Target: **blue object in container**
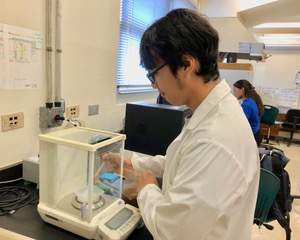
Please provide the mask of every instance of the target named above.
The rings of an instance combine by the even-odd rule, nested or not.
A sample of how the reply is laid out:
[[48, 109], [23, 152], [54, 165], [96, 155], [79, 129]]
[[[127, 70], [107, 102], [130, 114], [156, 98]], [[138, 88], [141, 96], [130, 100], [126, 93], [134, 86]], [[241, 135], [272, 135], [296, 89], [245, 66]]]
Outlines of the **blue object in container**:
[[119, 178], [119, 175], [118, 174], [106, 172], [106, 173], [103, 174], [99, 176], [100, 181], [101, 180], [105, 180], [111, 183], [115, 181]]

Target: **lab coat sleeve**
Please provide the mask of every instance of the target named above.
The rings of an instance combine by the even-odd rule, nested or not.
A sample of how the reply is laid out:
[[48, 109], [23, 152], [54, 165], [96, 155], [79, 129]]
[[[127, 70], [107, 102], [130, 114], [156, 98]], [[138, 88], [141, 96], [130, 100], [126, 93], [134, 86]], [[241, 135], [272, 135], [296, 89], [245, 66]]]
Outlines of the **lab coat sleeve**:
[[146, 185], [140, 192], [137, 199], [142, 216], [145, 223], [155, 240], [180, 240], [185, 239], [194, 240], [213, 239], [214, 228], [218, 221], [222, 221], [229, 216], [231, 211], [235, 211], [238, 204], [238, 199], [245, 194], [247, 188], [247, 184], [243, 170], [239, 165], [232, 153], [228, 151], [226, 147], [215, 142], [199, 140], [189, 144], [182, 149], [180, 156], [180, 162], [177, 168], [176, 175], [173, 181], [169, 179], [164, 179], [168, 185], [166, 192], [163, 194], [161, 190], [153, 184]]
[[158, 177], [162, 177], [164, 171], [165, 163], [165, 157], [160, 155], [159, 155], [152, 157], [153, 156], [145, 157], [140, 157], [138, 154], [134, 153], [133, 154], [131, 160], [132, 164], [134, 169], [141, 170], [139, 171], [143, 172], [147, 170], [151, 170], [157, 178]]

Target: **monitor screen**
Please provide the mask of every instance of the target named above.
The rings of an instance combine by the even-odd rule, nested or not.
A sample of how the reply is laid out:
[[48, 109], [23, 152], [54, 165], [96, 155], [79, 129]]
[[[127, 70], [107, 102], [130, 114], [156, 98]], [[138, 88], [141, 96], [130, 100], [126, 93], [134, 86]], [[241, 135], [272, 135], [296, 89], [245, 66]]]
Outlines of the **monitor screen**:
[[181, 106], [177, 107], [169, 105], [158, 104], [145, 102], [126, 103], [125, 126], [124, 131], [126, 135], [125, 149], [151, 155], [165, 155], [168, 146], [178, 135], [180, 133], [185, 122], [185, 117], [191, 113], [190, 109], [185, 106]]

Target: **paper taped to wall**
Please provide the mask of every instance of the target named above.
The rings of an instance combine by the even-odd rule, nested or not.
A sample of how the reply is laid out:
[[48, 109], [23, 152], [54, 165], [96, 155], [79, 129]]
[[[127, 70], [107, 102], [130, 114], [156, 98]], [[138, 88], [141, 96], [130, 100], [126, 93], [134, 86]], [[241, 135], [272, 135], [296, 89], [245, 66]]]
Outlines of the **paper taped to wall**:
[[0, 24], [0, 89], [35, 89], [40, 87], [42, 82], [43, 76], [42, 53], [42, 44], [43, 40], [42, 33], [35, 31], [5, 24]]
[[285, 88], [285, 89], [276, 88], [264, 87], [260, 87], [260, 95], [264, 103], [266, 101], [271, 99], [274, 103], [276, 103], [278, 107], [295, 108], [299, 108], [300, 89], [289, 89]]

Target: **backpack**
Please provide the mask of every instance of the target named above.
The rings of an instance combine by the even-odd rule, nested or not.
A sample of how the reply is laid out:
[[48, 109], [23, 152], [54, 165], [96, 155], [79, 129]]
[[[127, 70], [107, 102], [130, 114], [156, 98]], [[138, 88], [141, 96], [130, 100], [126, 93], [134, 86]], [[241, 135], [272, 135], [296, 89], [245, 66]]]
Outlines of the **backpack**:
[[[289, 214], [292, 208], [292, 197], [290, 192], [291, 188], [290, 178], [288, 172], [284, 169], [287, 164], [290, 160], [285, 156], [283, 151], [277, 148], [269, 147], [264, 150], [260, 150], [260, 157], [261, 161], [260, 163], [261, 167], [271, 172], [277, 176], [280, 180], [280, 187], [276, 197], [268, 214], [267, 219], [272, 220], [277, 220], [281, 226], [285, 229], [286, 233], [286, 240], [290, 240], [291, 236], [290, 222], [290, 218]], [[267, 227], [269, 229], [273, 229], [268, 227]]]

